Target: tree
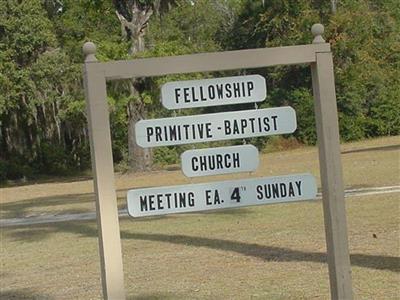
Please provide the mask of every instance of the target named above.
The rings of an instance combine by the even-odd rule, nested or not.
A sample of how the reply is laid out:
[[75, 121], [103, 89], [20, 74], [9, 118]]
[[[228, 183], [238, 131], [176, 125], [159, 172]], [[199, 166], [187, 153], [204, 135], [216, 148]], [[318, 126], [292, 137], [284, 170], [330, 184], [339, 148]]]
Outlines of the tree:
[[[339, 1], [282, 1], [270, 0], [264, 2], [264, 6], [255, 1], [244, 1], [233, 30], [225, 45], [231, 49], [258, 47], [272, 47], [310, 43], [312, 39], [310, 29], [313, 23], [321, 23], [325, 25], [324, 39], [332, 45], [334, 61], [335, 76], [341, 138], [346, 141], [387, 134], [396, 134], [399, 130], [399, 119], [395, 115], [400, 115], [399, 106], [395, 104], [399, 102], [399, 68], [398, 64], [400, 49], [399, 35], [400, 31], [400, 17], [398, 0], [387, 0], [378, 2], [365, 0], [342, 0], [333, 15], [331, 4], [335, 4]], [[264, 70], [270, 92], [268, 102], [274, 105], [291, 105], [298, 106], [299, 119], [307, 120], [307, 124], [312, 124], [311, 116], [306, 108], [309, 104], [308, 95], [312, 95], [309, 66], [284, 66]], [[315, 132], [299, 128], [296, 136], [305, 142], [315, 141]], [[386, 109], [391, 106], [393, 111]], [[303, 89], [309, 89], [308, 93]]]
[[[116, 9], [116, 14], [121, 24], [121, 29], [122, 35], [130, 42], [129, 55], [134, 56], [145, 50], [145, 42], [144, 38], [147, 30], [149, 20], [153, 13], [158, 11], [160, 5], [160, 1], [146, 2], [148, 1], [130, 0], [122, 1], [114, 0], [113, 2]], [[150, 169], [152, 164], [152, 153], [151, 148], [142, 148], [137, 145], [135, 137], [135, 126], [136, 122], [147, 118], [147, 109], [146, 104], [141, 95], [144, 90], [144, 83], [142, 78], [132, 78], [129, 83], [130, 96], [130, 100], [128, 104], [128, 150], [130, 166], [134, 171], [142, 171]]]
[[[69, 61], [59, 49], [52, 25], [40, 0], [28, 1], [0, 1], [1, 11], [0, 30], [1, 34], [0, 43], [1, 60], [0, 67], [0, 117], [1, 129], [0, 133], [1, 149], [1, 160], [7, 163], [8, 177], [16, 177], [28, 175], [29, 169], [44, 170], [48, 172], [57, 172], [75, 161], [74, 156], [77, 145], [73, 140], [70, 129], [65, 121], [60, 118], [60, 114], [68, 105], [69, 91], [77, 83], [73, 79], [78, 74], [77, 69], [69, 66]], [[66, 147], [70, 151], [71, 155], [59, 157], [59, 163], [49, 162], [49, 155], [60, 150], [63, 154]]]
[[[174, 1], [136, 0], [107, 1], [103, 0], [80, 1], [70, 0], [0, 0], [0, 179], [21, 177], [37, 173], [62, 174], [71, 170], [82, 170], [90, 163], [81, 70], [83, 58], [81, 47], [89, 39], [97, 44], [96, 56], [101, 61], [187, 54], [193, 53], [263, 47], [271, 47], [311, 43], [310, 27], [317, 22], [325, 24], [324, 38], [331, 44], [334, 55], [335, 74], [341, 136], [344, 141], [384, 135], [400, 135], [400, 65], [400, 8], [396, 0], [342, 0], [333, 15], [332, 4], [339, 1], [241, 0], [178, 0]], [[144, 170], [151, 166], [152, 153], [135, 145], [134, 124], [142, 118], [216, 112], [222, 108], [213, 107], [194, 110], [170, 111], [163, 109], [159, 102], [161, 85], [167, 81], [197, 79], [213, 76], [229, 76], [252, 70], [226, 72], [182, 74], [107, 83], [107, 99], [109, 103], [113, 153], [116, 164], [128, 156], [135, 170]], [[281, 66], [267, 69], [258, 69], [257, 73], [266, 76], [269, 94], [264, 106], [292, 105], [296, 109], [299, 126], [294, 137], [306, 143], [315, 143], [315, 137], [310, 72], [308, 66]], [[154, 159], [160, 162], [176, 162], [183, 147], [159, 147], [154, 152]]]
[[[129, 55], [134, 57], [141, 56], [159, 56], [217, 50], [214, 42], [218, 28], [224, 28], [222, 20], [229, 14], [229, 18], [224, 19], [230, 21], [233, 17], [229, 5], [216, 1], [137, 1], [131, 0], [129, 1], [113, 1], [117, 15], [121, 24], [122, 34], [130, 43]], [[151, 167], [152, 161], [152, 149], [143, 149], [136, 144], [135, 137], [135, 123], [148, 117], [150, 110], [157, 108], [157, 104], [148, 99], [145, 92], [152, 88], [158, 89], [160, 84], [154, 81], [135, 78], [129, 82], [130, 98], [128, 106], [129, 121], [128, 128], [128, 140], [130, 164], [133, 170], [145, 170]], [[149, 33], [149, 23], [152, 16], [152, 29]], [[146, 47], [145, 41], [148, 41], [151, 47]], [[146, 38], [150, 32], [150, 37]], [[166, 47], [173, 51], [168, 51]]]
[[332, 14], [336, 14], [337, 10], [337, 5], [339, 1], [337, 0], [330, 0], [331, 4], [331, 10]]

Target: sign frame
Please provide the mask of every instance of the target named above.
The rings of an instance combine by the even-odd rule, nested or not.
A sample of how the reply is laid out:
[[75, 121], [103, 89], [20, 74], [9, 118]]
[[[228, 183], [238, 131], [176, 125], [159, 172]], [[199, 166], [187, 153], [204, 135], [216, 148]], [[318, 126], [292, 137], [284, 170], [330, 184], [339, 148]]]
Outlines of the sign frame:
[[170, 74], [256, 68], [280, 65], [307, 64], [311, 67], [316, 122], [324, 217], [330, 284], [331, 299], [353, 299], [344, 194], [340, 151], [338, 119], [331, 47], [323, 38], [324, 27], [320, 24], [314, 24], [311, 29], [314, 39], [312, 44], [271, 48], [254, 49], [153, 58], [148, 58], [120, 61], [98, 62], [95, 56], [96, 46], [90, 42], [84, 43], [83, 50], [85, 57], [83, 73], [86, 101], [96, 204], [97, 222], [99, 233], [99, 247], [103, 295], [104, 299], [125, 299], [121, 245], [114, 175], [108, 105], [106, 99], [106, 81], [151, 76], [158, 76]]

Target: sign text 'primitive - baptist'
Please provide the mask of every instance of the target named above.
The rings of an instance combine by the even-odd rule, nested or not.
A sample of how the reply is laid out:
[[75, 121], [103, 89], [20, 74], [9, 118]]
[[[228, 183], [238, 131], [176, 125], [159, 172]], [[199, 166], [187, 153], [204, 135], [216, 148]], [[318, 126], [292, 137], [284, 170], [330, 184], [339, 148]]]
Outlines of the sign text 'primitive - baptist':
[[252, 137], [292, 133], [297, 128], [296, 113], [292, 107], [283, 107], [263, 109], [230, 112], [187, 116], [169, 118], [142, 120], [135, 124], [136, 128], [135, 132], [137, 144], [143, 148], [205, 142]]

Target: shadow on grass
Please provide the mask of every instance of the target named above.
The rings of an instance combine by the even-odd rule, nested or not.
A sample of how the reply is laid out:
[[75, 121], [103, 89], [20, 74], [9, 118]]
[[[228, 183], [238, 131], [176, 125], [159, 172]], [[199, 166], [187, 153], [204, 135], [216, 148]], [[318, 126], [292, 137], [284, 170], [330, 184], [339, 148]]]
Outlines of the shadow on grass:
[[[38, 242], [50, 237], [50, 235], [54, 234], [55, 232], [59, 230], [55, 230], [55, 228], [48, 226], [50, 227], [44, 227], [38, 228], [34, 226], [30, 226], [32, 227], [28, 229], [24, 228], [16, 228], [13, 232], [9, 234], [15, 241], [20, 241], [25, 243], [32, 242]], [[7, 232], [3, 231], [3, 235], [7, 234], [5, 233]]]
[[235, 208], [219, 209], [200, 212], [205, 215], [211, 214], [209, 215], [222, 215], [233, 216], [231, 215], [238, 216], [245, 216], [254, 213], [253, 211], [247, 208], [242, 207], [238, 208]]
[[[303, 261], [308, 262], [327, 263], [327, 253], [315, 252], [308, 252], [286, 248], [227, 240], [183, 235], [173, 235], [150, 233], [134, 233], [125, 231], [121, 231], [121, 239], [127, 239], [140, 240], [169, 243], [193, 247], [200, 247], [237, 253], [243, 255], [260, 259], [264, 261], [280, 262]], [[32, 226], [28, 229], [24, 228], [13, 228], [2, 233], [8, 235], [12, 238], [27, 241], [37, 241], [45, 238], [54, 233], [63, 232], [72, 233], [78, 235], [78, 237], [97, 238], [98, 236], [97, 228], [86, 223], [74, 222], [56, 223], [45, 226]], [[400, 272], [400, 257], [374, 255], [354, 253], [350, 255], [352, 265], [362, 267], [380, 270], [386, 270], [394, 272]]]
[[[2, 215], [2, 219], [13, 218], [19, 218], [26, 217], [26, 215], [31, 213], [31, 210], [43, 207], [51, 207], [72, 205], [86, 203], [93, 203], [93, 211], [95, 207], [95, 193], [79, 193], [77, 194], [55, 195], [56, 196], [34, 198], [15, 202], [2, 203], [0, 208]], [[87, 212], [91, 210], [83, 210], [65, 207], [56, 212], [59, 214], [63, 214], [74, 213]], [[120, 193], [125, 193], [130, 189], [120, 189], [115, 192]], [[118, 199], [122, 199], [119, 196]]]
[[24, 299], [29, 300], [35, 299], [40, 300], [45, 300], [55, 299], [51, 297], [50, 296], [38, 294], [28, 289], [14, 289], [6, 291], [2, 289], [0, 292], [0, 299], [5, 300], [7, 299], [24, 300]]
[[51, 237], [51, 235], [56, 234], [62, 232], [71, 233], [75, 234], [77, 238], [98, 238], [98, 233], [97, 228], [83, 223], [75, 222], [59, 222], [61, 223], [42, 224], [36, 225], [32, 225], [28, 227], [24, 226], [15, 227], [11, 229], [2, 229], [3, 236], [7, 236], [11, 238], [15, 241], [28, 242], [34, 243], [39, 242]]
[[78, 182], [92, 180], [92, 175], [81, 175], [71, 174], [70, 176], [44, 175], [40, 175], [36, 178], [25, 180], [27, 179], [19, 180], [9, 180], [5, 182], [1, 182], [0, 185], [1, 188], [18, 187], [37, 184], [56, 183], [65, 183]]
[[[5, 203], [1, 204], [2, 218], [13, 218], [24, 217], [33, 208], [44, 207], [50, 207], [82, 203], [93, 202], [93, 208], [94, 206], [95, 197], [93, 193], [89, 193], [85, 194], [73, 194], [56, 196], [35, 198], [31, 199], [14, 202]], [[61, 212], [65, 213], [65, 210], [61, 210]]]
[[[180, 235], [148, 234], [121, 232], [121, 238], [126, 239], [131, 239], [164, 242], [183, 245], [187, 246], [202, 247], [238, 253], [247, 256], [258, 258], [267, 261], [279, 262], [302, 261], [323, 263], [327, 263], [327, 257], [325, 253], [315, 252], [307, 252], [285, 248], [233, 241]], [[351, 264], [356, 266], [376, 269], [381, 270], [389, 270], [395, 272], [400, 272], [400, 257], [381, 256], [362, 254], [350, 254]]]
[[356, 153], [360, 152], [379, 151], [385, 151], [400, 150], [400, 145], [387, 145], [389, 146], [371, 147], [370, 148], [354, 149], [347, 150], [340, 152], [343, 154]]
[[166, 294], [162, 293], [156, 293], [154, 294], [144, 294], [127, 296], [127, 300], [155, 300], [182, 299], [186, 299], [188, 298], [180, 297], [171, 293]]

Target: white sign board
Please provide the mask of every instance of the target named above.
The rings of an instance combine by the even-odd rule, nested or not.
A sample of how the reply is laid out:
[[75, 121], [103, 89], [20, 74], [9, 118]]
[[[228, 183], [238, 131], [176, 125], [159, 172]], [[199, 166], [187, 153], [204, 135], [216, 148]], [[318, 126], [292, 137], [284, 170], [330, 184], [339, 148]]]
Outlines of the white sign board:
[[257, 169], [259, 161], [258, 149], [252, 145], [239, 145], [241, 146], [236, 146], [212, 148], [205, 149], [189, 150], [182, 153], [181, 157], [182, 171], [186, 176], [191, 177], [224, 174], [242, 172], [250, 172]]
[[310, 174], [295, 174], [285, 176], [248, 179], [242, 179], [238, 180], [174, 186], [129, 190], [127, 195], [128, 211], [129, 215], [136, 217], [150, 216], [177, 213], [193, 212], [229, 208], [286, 202], [315, 199], [317, 191], [315, 178]]
[[218, 78], [213, 79], [195, 80], [169, 82], [163, 85], [161, 89], [161, 99], [163, 106], [169, 109], [177, 109], [210, 106], [238, 104], [239, 103], [258, 102], [263, 101], [266, 97], [266, 85], [264, 77], [257, 75], [248, 75], [246, 76], [241, 76]]
[[135, 124], [136, 141], [138, 145], [144, 148], [204, 142], [262, 136], [291, 133], [295, 131], [297, 125], [296, 118], [296, 113], [292, 107], [283, 107], [240, 111], [188, 116], [169, 118], [142, 120]]

